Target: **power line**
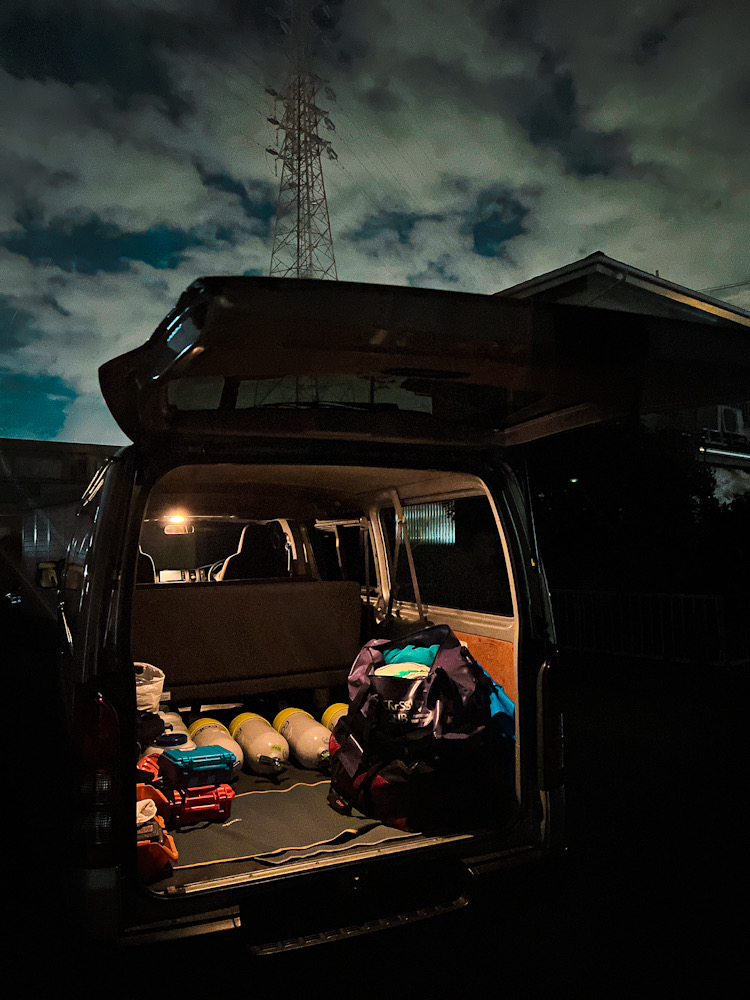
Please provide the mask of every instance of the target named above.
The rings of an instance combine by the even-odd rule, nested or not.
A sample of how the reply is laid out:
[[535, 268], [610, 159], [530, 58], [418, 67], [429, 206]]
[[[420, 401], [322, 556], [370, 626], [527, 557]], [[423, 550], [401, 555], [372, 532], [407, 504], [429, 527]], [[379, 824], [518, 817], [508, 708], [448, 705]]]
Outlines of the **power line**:
[[744, 287], [750, 287], [750, 278], [749, 278], [742, 281], [734, 283], [698, 289], [701, 292], [713, 292], [722, 291]]

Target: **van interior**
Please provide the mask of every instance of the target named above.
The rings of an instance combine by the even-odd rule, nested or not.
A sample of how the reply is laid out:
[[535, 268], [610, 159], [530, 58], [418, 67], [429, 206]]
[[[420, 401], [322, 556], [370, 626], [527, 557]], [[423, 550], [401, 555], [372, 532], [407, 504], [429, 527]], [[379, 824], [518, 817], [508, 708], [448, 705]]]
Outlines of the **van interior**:
[[[517, 707], [518, 617], [509, 555], [498, 512], [486, 486], [475, 476], [452, 472], [371, 467], [226, 464], [181, 465], [164, 474], [150, 492], [141, 527], [130, 639], [132, 661], [157, 667], [164, 675], [159, 712], [177, 713], [186, 727], [205, 717], [228, 726], [240, 713], [254, 712], [271, 722], [287, 708], [302, 708], [319, 723], [329, 705], [348, 702], [347, 677], [360, 648], [369, 638], [407, 635], [427, 623], [448, 625]], [[232, 778], [231, 811], [177, 826], [166, 818], [163, 842], [138, 855], [141, 875], [155, 893], [199, 891], [231, 883], [272, 878], [280, 873], [385, 853], [418, 850], [451, 839], [507, 837], [513, 819], [507, 814], [501, 824], [434, 834], [388, 827], [360, 815], [340, 815], [327, 802], [329, 779], [325, 767], [302, 767], [293, 750], [282, 773], [257, 774], [246, 763]], [[138, 736], [138, 798], [157, 797], [142, 759], [148, 757], [147, 737]], [[520, 795], [519, 767], [516, 762], [514, 799]], [[514, 751], [519, 761], [518, 710]]]

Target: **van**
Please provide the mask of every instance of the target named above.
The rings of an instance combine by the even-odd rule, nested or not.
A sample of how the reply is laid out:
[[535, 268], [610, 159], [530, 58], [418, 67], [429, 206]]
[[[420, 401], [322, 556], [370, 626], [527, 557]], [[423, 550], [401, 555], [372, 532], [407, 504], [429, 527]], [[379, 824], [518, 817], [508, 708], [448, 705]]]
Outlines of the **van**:
[[[736, 367], [741, 332], [717, 323], [709, 342], [700, 324], [425, 289], [254, 277], [213, 277], [192, 284], [146, 343], [102, 366], [99, 384], [115, 420], [132, 441], [101, 469], [83, 496], [60, 582], [60, 686], [68, 750], [69, 854], [79, 932], [111, 942], [143, 942], [228, 929], [257, 953], [302, 946], [450, 912], [471, 902], [472, 886], [520, 865], [537, 865], [564, 850], [564, 771], [553, 618], [522, 463], [523, 446], [541, 437], [662, 405], [685, 405], [748, 375]], [[179, 822], [148, 775], [149, 725], [158, 718], [195, 736], [207, 718], [220, 735], [248, 712], [272, 722], [297, 708], [318, 725], [332, 706], [349, 703], [348, 672], [362, 645], [376, 637], [407, 637], [429, 624], [446, 625], [512, 702], [514, 731], [510, 805], [498, 811], [488, 788], [486, 809], [445, 831], [399, 829], [331, 809], [326, 766], [304, 767], [293, 751], [277, 773], [256, 774], [246, 761], [219, 785], [230, 790]], [[162, 821], [148, 843], [137, 829], [138, 802], [156, 802]], [[157, 679], [156, 702], [144, 711], [137, 690], [145, 668]]]

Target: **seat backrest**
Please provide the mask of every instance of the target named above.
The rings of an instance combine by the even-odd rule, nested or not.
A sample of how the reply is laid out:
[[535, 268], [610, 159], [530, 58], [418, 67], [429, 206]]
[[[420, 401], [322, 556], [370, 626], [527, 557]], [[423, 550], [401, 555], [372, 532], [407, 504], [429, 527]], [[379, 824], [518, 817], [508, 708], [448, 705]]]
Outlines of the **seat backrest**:
[[289, 564], [286, 535], [278, 521], [266, 523], [248, 523], [243, 530], [237, 551], [226, 559], [222, 568], [217, 574], [218, 580], [261, 579], [283, 578], [289, 576]]
[[156, 572], [153, 558], [139, 547], [137, 569], [137, 583], [156, 583]]
[[361, 604], [359, 583], [348, 581], [307, 581], [281, 580], [216, 583], [172, 584], [135, 588], [132, 613], [131, 658], [156, 665], [166, 673], [165, 687], [175, 699], [213, 699], [288, 688], [314, 688], [344, 681], [361, 644]]

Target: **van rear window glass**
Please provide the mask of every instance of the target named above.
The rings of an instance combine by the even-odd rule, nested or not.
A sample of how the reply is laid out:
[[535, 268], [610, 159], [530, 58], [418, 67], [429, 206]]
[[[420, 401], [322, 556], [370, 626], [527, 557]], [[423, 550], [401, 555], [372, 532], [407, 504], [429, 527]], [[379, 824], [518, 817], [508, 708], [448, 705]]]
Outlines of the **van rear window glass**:
[[241, 411], [278, 408], [287, 409], [338, 408], [372, 411], [392, 411], [415, 412], [464, 425], [497, 425], [505, 416], [539, 400], [539, 394], [465, 382], [466, 373], [446, 372], [439, 375], [401, 369], [375, 376], [343, 374], [289, 375], [277, 378], [245, 379], [214, 376], [191, 376], [170, 380], [166, 389], [169, 406], [179, 411]]
[[257, 408], [267, 406], [370, 405], [430, 413], [432, 408], [430, 397], [410, 390], [404, 386], [404, 379], [392, 378], [366, 378], [344, 375], [290, 376], [277, 379], [244, 380], [239, 383], [235, 409]]
[[[421, 600], [428, 605], [507, 616], [513, 615], [511, 589], [501, 540], [490, 503], [485, 495], [404, 506], [405, 523], [412, 550]], [[396, 583], [398, 600], [414, 602], [414, 590], [406, 552], [402, 544], [398, 557]], [[392, 558], [395, 544], [395, 515], [393, 507], [380, 511]]]

